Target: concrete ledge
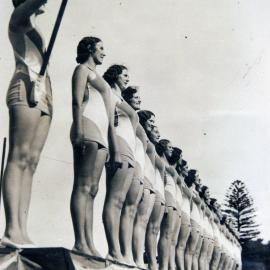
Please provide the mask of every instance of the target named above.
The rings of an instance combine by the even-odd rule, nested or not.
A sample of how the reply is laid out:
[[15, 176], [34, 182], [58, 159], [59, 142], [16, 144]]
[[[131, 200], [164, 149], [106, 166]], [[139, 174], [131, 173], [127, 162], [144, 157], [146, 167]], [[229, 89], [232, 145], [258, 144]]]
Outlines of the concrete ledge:
[[118, 265], [108, 261], [103, 258], [95, 257], [84, 255], [77, 254], [70, 251], [64, 248], [58, 247], [46, 248], [30, 248], [20, 249], [4, 248], [0, 248], [0, 270], [93, 270], [97, 269], [116, 270], [133, 270], [138, 269], [127, 265]]

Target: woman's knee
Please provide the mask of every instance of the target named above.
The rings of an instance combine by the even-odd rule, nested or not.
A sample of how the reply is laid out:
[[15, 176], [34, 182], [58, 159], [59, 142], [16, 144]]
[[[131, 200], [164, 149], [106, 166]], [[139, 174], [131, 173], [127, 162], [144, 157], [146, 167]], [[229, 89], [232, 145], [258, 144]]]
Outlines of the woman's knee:
[[26, 144], [19, 146], [15, 146], [10, 150], [9, 157], [8, 161], [13, 163], [15, 164], [20, 168], [18, 169], [24, 170], [29, 166], [30, 160], [30, 145]]
[[37, 166], [39, 162], [40, 156], [40, 152], [36, 151], [32, 151], [29, 155], [28, 164], [29, 169], [34, 173], [36, 170]]
[[98, 192], [99, 188], [99, 183], [96, 182], [91, 184], [89, 193], [92, 198], [95, 198]]

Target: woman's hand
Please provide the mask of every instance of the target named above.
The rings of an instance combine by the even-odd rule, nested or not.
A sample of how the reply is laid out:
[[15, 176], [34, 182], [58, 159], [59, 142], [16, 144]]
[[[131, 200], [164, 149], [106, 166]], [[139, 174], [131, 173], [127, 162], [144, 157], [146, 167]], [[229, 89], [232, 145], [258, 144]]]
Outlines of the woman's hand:
[[84, 153], [85, 149], [85, 146], [83, 133], [79, 132], [76, 132], [74, 136], [73, 142], [74, 146], [78, 147], [76, 148], [81, 148], [83, 151]]
[[119, 152], [112, 152], [110, 156], [110, 158], [109, 162], [106, 163], [106, 167], [109, 169], [111, 174], [114, 175], [119, 168], [122, 168], [122, 161], [121, 156]]

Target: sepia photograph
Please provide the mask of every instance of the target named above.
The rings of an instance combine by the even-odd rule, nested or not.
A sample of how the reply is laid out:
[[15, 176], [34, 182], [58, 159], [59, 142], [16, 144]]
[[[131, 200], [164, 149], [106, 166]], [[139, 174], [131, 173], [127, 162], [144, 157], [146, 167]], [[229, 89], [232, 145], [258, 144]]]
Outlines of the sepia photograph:
[[0, 150], [1, 164], [0, 187], [0, 270], [149, 270], [270, 270], [270, 213], [269, 209], [270, 177], [270, 90], [270, 50], [268, 46], [270, 42], [270, 1], [234, 0], [143, 0], [2, 0], [0, 4]]

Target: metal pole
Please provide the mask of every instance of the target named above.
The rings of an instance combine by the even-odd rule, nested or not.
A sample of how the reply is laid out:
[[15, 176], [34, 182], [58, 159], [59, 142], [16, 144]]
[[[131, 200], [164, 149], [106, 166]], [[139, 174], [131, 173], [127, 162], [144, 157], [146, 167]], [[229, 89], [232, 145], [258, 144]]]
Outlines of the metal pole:
[[3, 144], [2, 155], [1, 168], [0, 183], [0, 210], [1, 208], [1, 203], [2, 187], [3, 178], [4, 170], [5, 161], [6, 151], [6, 143], [7, 139], [8, 138], [4, 137]]

